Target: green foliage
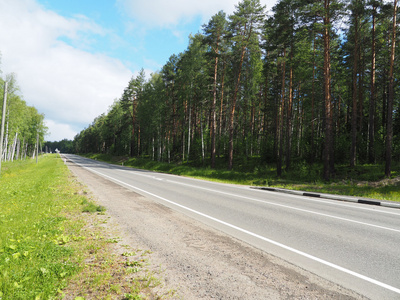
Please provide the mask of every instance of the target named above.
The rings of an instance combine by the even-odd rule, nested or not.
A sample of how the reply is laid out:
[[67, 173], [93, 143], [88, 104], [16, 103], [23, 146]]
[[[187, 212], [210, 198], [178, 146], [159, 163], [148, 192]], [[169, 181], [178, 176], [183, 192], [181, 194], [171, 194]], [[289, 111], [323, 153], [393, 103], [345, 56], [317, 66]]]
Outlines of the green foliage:
[[[95, 153], [151, 159], [158, 162], [189, 164], [202, 167], [217, 164], [217, 168], [230, 163], [233, 154], [233, 170], [238, 170], [247, 160], [254, 161], [253, 157], [261, 157], [259, 164], [266, 166], [276, 165], [275, 170], [280, 176], [296, 170], [298, 161], [316, 164], [325, 163], [325, 172], [310, 171], [309, 176], [335, 177], [335, 167], [348, 164], [353, 165], [354, 151], [356, 164], [381, 163], [386, 160], [386, 140], [390, 122], [388, 116], [388, 66], [393, 6], [379, 1], [319, 1], [299, 0], [295, 1], [279, 0], [267, 17], [259, 0], [243, 0], [238, 3], [233, 14], [228, 16], [222, 11], [215, 14], [203, 28], [203, 32], [190, 37], [187, 49], [182, 53], [172, 55], [159, 73], [153, 73], [147, 81], [142, 70], [138, 76], [130, 80], [120, 99], [116, 100], [108, 112], [95, 119], [92, 124], [77, 135], [73, 141], [75, 153]], [[394, 93], [392, 158], [396, 162], [400, 156], [399, 119], [400, 98], [397, 84]], [[400, 81], [399, 68], [395, 66], [395, 82]], [[375, 84], [372, 79], [373, 57], [375, 57]], [[304, 175], [314, 167], [301, 165]], [[329, 39], [330, 47], [325, 49], [324, 36]], [[332, 129], [327, 131], [327, 120], [332, 121]], [[326, 115], [327, 108], [331, 107], [333, 113]], [[348, 21], [343, 29], [343, 19]], [[329, 30], [329, 34], [323, 35], [325, 29]], [[374, 20], [375, 30], [372, 35]]]
[[56, 142], [46, 142], [44, 145], [45, 150], [47, 147], [47, 152], [55, 152], [57, 148], [61, 153], [71, 153], [69, 154], [75, 153], [74, 147], [73, 146], [73, 142], [72, 140], [64, 139], [63, 140]]
[[96, 212], [100, 213], [105, 212], [106, 208], [100, 205], [97, 205], [91, 202], [89, 202], [83, 207], [82, 211], [85, 212], [93, 213]]
[[[27, 105], [26, 101], [24, 101], [17, 85], [14, 74], [12, 74], [7, 76], [5, 80], [0, 77], [0, 125], [1, 123], [3, 106], [4, 86], [3, 82], [7, 81], [8, 85], [7, 92], [6, 115], [5, 122], [7, 129], [4, 138], [4, 145], [8, 145], [12, 144], [16, 136], [21, 146], [20, 154], [22, 158], [25, 154], [29, 156], [33, 153], [37, 139], [37, 133], [39, 136], [39, 142], [43, 144], [45, 135], [47, 134], [48, 129], [44, 123], [44, 115], [38, 112], [36, 108]], [[5, 149], [9, 151], [11, 149]]]

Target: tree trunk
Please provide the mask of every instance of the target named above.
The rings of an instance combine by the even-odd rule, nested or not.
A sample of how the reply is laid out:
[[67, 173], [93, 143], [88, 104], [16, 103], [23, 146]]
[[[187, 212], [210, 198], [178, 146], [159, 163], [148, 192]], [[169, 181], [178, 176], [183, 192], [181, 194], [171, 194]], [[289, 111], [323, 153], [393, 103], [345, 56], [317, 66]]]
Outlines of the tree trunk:
[[191, 126], [191, 105], [189, 102], [189, 108], [188, 125], [188, 137], [187, 154], [187, 161], [189, 161], [190, 152], [191, 142], [191, 129], [192, 131]]
[[358, 114], [357, 107], [358, 92], [357, 88], [358, 72], [358, 57], [359, 59], [358, 50], [358, 16], [356, 11], [355, 14], [355, 26], [354, 24], [355, 31], [353, 59], [353, 74], [352, 97], [352, 111], [351, 132], [351, 136], [352, 144], [351, 142], [350, 161], [350, 168], [354, 168], [356, 164], [356, 157], [357, 135], [357, 118]]
[[330, 14], [330, 0], [325, 0], [324, 3], [325, 14], [324, 17], [324, 29], [323, 33], [324, 47], [324, 64], [323, 68], [324, 74], [324, 90], [325, 120], [325, 133], [324, 150], [323, 159], [324, 165], [323, 176], [325, 180], [330, 180], [331, 176], [333, 172], [333, 155], [334, 151], [333, 146], [333, 121], [332, 114], [331, 91], [331, 75], [330, 71], [331, 67], [330, 58]]
[[131, 146], [131, 157], [134, 157], [135, 153], [136, 144], [135, 141], [135, 135], [136, 117], [136, 109], [135, 104], [137, 99], [134, 97], [132, 101], [132, 129]]
[[[1, 163], [3, 160], [3, 148], [4, 142], [3, 144], [4, 138], [4, 128], [6, 111], [7, 103], [7, 88], [8, 84], [6, 81], [4, 84], [4, 90], [2, 114], [2, 118], [0, 130], [0, 175], [1, 173]], [[5, 147], [4, 148], [5, 150]]]
[[389, 91], [388, 95], [387, 116], [387, 123], [386, 146], [386, 157], [385, 174], [386, 178], [391, 176], [392, 154], [393, 130], [393, 115], [394, 93], [394, 68], [395, 50], [396, 28], [397, 1], [398, 0], [394, 0], [393, 24], [392, 27], [392, 40], [390, 60], [389, 67]]
[[312, 105], [311, 120], [312, 118], [311, 125], [311, 160], [309, 161], [313, 162], [315, 157], [315, 137], [314, 139], [315, 131], [315, 83], [316, 63], [316, 35], [314, 31], [313, 46], [313, 68], [312, 89]]
[[[264, 90], [265, 90], [264, 94], [263, 113], [263, 124], [262, 129], [263, 143], [266, 144], [267, 140], [268, 133], [267, 130], [268, 119], [267, 118], [267, 113], [268, 93], [268, 87], [269, 89], [268, 81], [269, 79], [268, 74], [268, 70], [265, 79], [265, 85]], [[266, 54], [267, 56], [267, 61], [269, 58], [269, 54], [268, 50]], [[266, 145], [263, 146], [266, 147]]]
[[368, 154], [370, 163], [375, 163], [375, 152], [374, 148], [375, 130], [375, 107], [376, 93], [375, 89], [376, 75], [376, 40], [375, 36], [376, 32], [376, 7], [374, 2], [372, 21], [372, 41], [371, 50], [372, 54], [371, 69], [371, 83], [370, 92], [369, 115], [369, 125], [368, 127], [369, 133]]
[[283, 53], [282, 70], [282, 77], [281, 98], [281, 102], [279, 108], [279, 112], [278, 117], [279, 119], [277, 127], [277, 135], [278, 139], [277, 150], [277, 176], [281, 178], [282, 172], [282, 167], [283, 145], [283, 139], [284, 135], [283, 128], [284, 115], [285, 107], [285, 88], [286, 74], [285, 70], [286, 66], [285, 62], [286, 56], [286, 50], [285, 48]]
[[215, 168], [216, 146], [216, 110], [217, 88], [217, 83], [218, 63], [218, 42], [215, 51], [216, 53], [214, 71], [214, 80], [213, 95], [213, 99], [211, 109], [211, 168]]
[[203, 111], [201, 108], [200, 115], [200, 127], [201, 141], [202, 157], [202, 161], [203, 165], [205, 161], [205, 146], [204, 139], [203, 122], [203, 115], [202, 111]]
[[141, 132], [140, 123], [138, 126], [138, 139], [137, 152], [137, 156], [140, 157], [141, 141]]
[[292, 114], [293, 92], [293, 64], [292, 66], [293, 58], [293, 44], [291, 47], [290, 59], [289, 82], [289, 94], [287, 106], [287, 110], [286, 131], [286, 170], [289, 170], [291, 166], [291, 145], [292, 123]]
[[[224, 128], [224, 133], [226, 129], [226, 121], [227, 120], [223, 121], [224, 116], [226, 116], [224, 113], [225, 109], [224, 106], [224, 88], [225, 80], [226, 64], [224, 60], [223, 62], [223, 69], [221, 81], [221, 93], [219, 119], [219, 136], [218, 151], [218, 155], [220, 155], [221, 149], [220, 151], [221, 145], [221, 140], [220, 142], [222, 135], [222, 128]], [[225, 141], [224, 144], [225, 146]]]
[[232, 105], [231, 109], [229, 125], [229, 150], [228, 165], [228, 169], [232, 171], [233, 163], [233, 145], [234, 123], [234, 117], [235, 111], [238, 92], [239, 90], [240, 82], [242, 67], [243, 64], [246, 47], [247, 46], [242, 46], [240, 64], [239, 63], [237, 82], [236, 80], [235, 88], [232, 101]]

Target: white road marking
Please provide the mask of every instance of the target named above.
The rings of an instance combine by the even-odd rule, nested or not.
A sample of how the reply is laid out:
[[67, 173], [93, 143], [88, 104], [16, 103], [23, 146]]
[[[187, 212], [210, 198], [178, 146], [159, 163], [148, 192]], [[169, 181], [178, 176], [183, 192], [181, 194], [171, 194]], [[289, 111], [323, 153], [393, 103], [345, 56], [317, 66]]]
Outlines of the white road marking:
[[[368, 226], [385, 230], [392, 231], [400, 233], [400, 230], [383, 226], [367, 223], [349, 219], [327, 214], [317, 212], [309, 210], [303, 209], [281, 204], [271, 202], [250, 197], [243, 196], [212, 189], [202, 187], [198, 186], [167, 179], [166, 181], [176, 184], [190, 187], [200, 189], [211, 192], [221, 194], [232, 197], [244, 199], [265, 204], [275, 206], [281, 207], [308, 213], [322, 216], [344, 221], [362, 225]], [[154, 176], [142, 174], [135, 173], [135, 175], [151, 178], [155, 178]], [[130, 170], [121, 170], [130, 173]], [[294, 195], [288, 195], [291, 196], [296, 196]]]
[[353, 220], [336, 216], [331, 215], [317, 212], [309, 210], [298, 208], [286, 205], [271, 202], [267, 201], [239, 195], [229, 193], [220, 191], [187, 184], [169, 180], [167, 181], [177, 184], [195, 188], [205, 190], [210, 192], [217, 193], [232, 197], [240, 198], [269, 205], [281, 207], [308, 213], [336, 219], [343, 221], [359, 224], [363, 225], [377, 228], [396, 232], [400, 232], [400, 230], [392, 228], [381, 226], [363, 222]]
[[208, 219], [236, 230], [254, 237], [269, 243], [287, 250], [307, 258], [348, 274], [381, 287], [389, 290], [398, 294], [400, 294], [400, 289], [397, 288], [384, 283], [340, 266], [314, 256], [283, 244], [254, 233], [229, 223], [223, 221], [192, 209], [157, 195], [121, 181], [116, 179], [97, 171], [91, 169], [80, 164], [75, 162], [75, 163], [92, 172], [109, 179], [115, 182], [131, 188], [166, 202], [201, 216]]
[[[224, 192], [217, 190], [201, 187], [200, 186], [183, 183], [172, 180], [167, 179], [167, 181], [177, 184], [195, 188], [205, 190], [210, 192], [222, 194], [227, 196], [239, 198], [261, 203], [269, 205], [281, 207], [308, 213], [318, 215], [335, 219], [348, 222], [367, 226], [385, 230], [392, 231], [400, 233], [400, 230], [368, 223], [358, 221], [340, 217], [308, 210], [281, 204], [270, 202], [265, 200], [261, 200], [254, 198]], [[135, 175], [146, 177], [157, 180], [161, 181], [165, 180], [152, 175], [142, 174], [135, 172]], [[320, 201], [313, 199], [308, 199], [309, 201], [313, 201], [326, 203], [327, 201]], [[287, 196], [291, 196], [293, 197], [300, 198], [300, 196], [293, 195], [287, 194]], [[120, 171], [131, 173], [131, 170], [122, 170]], [[168, 174], [162, 174], [165, 175], [170, 175]], [[396, 213], [392, 213], [396, 215]]]
[[[291, 194], [286, 194], [286, 196], [292, 198], [302, 199], [302, 201], [307, 201], [320, 203], [327, 204], [335, 206], [339, 206], [350, 207], [354, 209], [370, 211], [377, 213], [387, 214], [400, 216], [399, 212], [387, 209], [383, 210], [379, 209], [380, 207], [376, 207], [372, 208], [363, 206], [358, 204], [354, 204], [344, 203], [343, 202], [329, 199], [324, 200], [320, 200], [313, 198]], [[186, 180], [197, 181], [206, 181], [208, 184], [221, 185], [221, 183], [217, 182], [203, 180], [194, 178], [186, 177], [180, 177]], [[120, 170], [129, 173], [133, 172], [139, 176], [150, 177], [150, 175], [141, 174], [136, 172], [133, 168], [132, 170]], [[275, 193], [277, 192], [253, 189], [253, 191], [264, 194], [269, 193]], [[243, 190], [248, 190], [248, 187], [238, 186], [231, 184], [230, 187]], [[158, 176], [175, 177], [177, 176], [175, 175], [163, 173]]]

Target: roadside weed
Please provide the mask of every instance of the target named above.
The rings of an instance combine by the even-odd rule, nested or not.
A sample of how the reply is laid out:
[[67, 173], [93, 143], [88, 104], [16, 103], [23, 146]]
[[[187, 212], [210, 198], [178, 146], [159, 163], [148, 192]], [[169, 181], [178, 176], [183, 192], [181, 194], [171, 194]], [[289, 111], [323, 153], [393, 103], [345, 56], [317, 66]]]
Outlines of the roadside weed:
[[[150, 253], [120, 245], [120, 238], [116, 238], [103, 227], [108, 218], [105, 214], [105, 208], [96, 204], [88, 198], [88, 194], [83, 187], [71, 174], [60, 158], [55, 155], [41, 156], [37, 165], [34, 160], [16, 161], [12, 163], [3, 162], [0, 180], [0, 300], [17, 299], [61, 299], [65, 298], [78, 300], [87, 299], [121, 299], [122, 295], [127, 299], [159, 299], [146, 282], [158, 282], [154, 275], [149, 275], [151, 271], [145, 268], [142, 255]], [[126, 263], [131, 259], [132, 263]]]
[[63, 180], [67, 175], [67, 170], [59, 165], [63, 162], [53, 157], [40, 158], [40, 164], [36, 165], [33, 161], [19, 161], [12, 163], [5, 163], [5, 171], [0, 180], [0, 205], [1, 209], [0, 216], [0, 290], [2, 294], [2, 299], [46, 299], [56, 294], [58, 289], [64, 288], [67, 284], [66, 279], [80, 270], [79, 258], [73, 256], [74, 250], [68, 244], [72, 238], [66, 232], [67, 228], [73, 236], [79, 236], [79, 227], [69, 227], [69, 222], [65, 216], [67, 207], [70, 213], [80, 206], [78, 199]]

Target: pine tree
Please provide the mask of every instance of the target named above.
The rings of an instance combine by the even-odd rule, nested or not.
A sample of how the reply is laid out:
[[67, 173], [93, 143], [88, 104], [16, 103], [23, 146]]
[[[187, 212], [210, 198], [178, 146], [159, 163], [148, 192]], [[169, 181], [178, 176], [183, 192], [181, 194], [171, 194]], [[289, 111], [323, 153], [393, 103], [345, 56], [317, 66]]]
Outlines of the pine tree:
[[[242, 0], [236, 7], [236, 11], [229, 18], [229, 27], [232, 43], [233, 41], [233, 47], [239, 51], [240, 58], [236, 65], [237, 71], [235, 81], [233, 96], [231, 102], [231, 108], [229, 120], [229, 142], [228, 165], [228, 169], [231, 170], [233, 166], [234, 134], [235, 112], [241, 81], [242, 69], [245, 53], [250, 44], [250, 42], [259, 40], [260, 29], [261, 23], [264, 17], [264, 11], [265, 7], [261, 5], [259, 0]], [[252, 39], [255, 34], [256, 38]]]
[[227, 31], [227, 25], [226, 14], [222, 11], [212, 17], [208, 24], [203, 26], [203, 28], [205, 35], [205, 42], [210, 48], [212, 55], [214, 58], [213, 90], [213, 98], [211, 108], [211, 168], [215, 168], [216, 148], [216, 109], [217, 95], [218, 73], [218, 65], [222, 44], [225, 38]]
[[[130, 154], [132, 157], [138, 154], [138, 149], [136, 145], [136, 142], [140, 143], [140, 135], [136, 136], [136, 132], [140, 132], [139, 129], [140, 128], [136, 121], [137, 114], [137, 110], [138, 102], [141, 100], [143, 88], [145, 81], [145, 74], [142, 68], [138, 75], [134, 78], [132, 77], [127, 87], [124, 91], [121, 101], [122, 106], [125, 111], [125, 114], [131, 118], [132, 125], [131, 142], [131, 149]], [[138, 129], [138, 131], [135, 130]]]
[[387, 125], [386, 140], [385, 173], [386, 177], [390, 177], [391, 175], [392, 162], [393, 124], [393, 117], [394, 95], [394, 67], [395, 53], [396, 31], [396, 27], [397, 23], [396, 19], [397, 15], [397, 0], [393, 0], [393, 17], [391, 37], [391, 48], [389, 64], [389, 87], [387, 111]]

